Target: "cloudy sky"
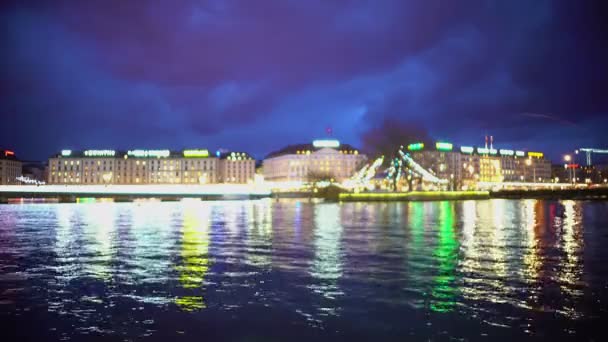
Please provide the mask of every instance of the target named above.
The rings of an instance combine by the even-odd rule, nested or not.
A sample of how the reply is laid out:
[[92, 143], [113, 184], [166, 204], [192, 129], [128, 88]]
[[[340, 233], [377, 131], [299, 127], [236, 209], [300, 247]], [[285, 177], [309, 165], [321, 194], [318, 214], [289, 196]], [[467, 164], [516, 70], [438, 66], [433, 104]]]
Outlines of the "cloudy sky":
[[169, 148], [200, 147], [245, 150], [259, 158], [287, 144], [305, 142], [325, 135], [326, 127], [332, 127], [334, 137], [360, 147], [364, 133], [372, 131], [388, 118], [425, 128], [431, 137], [465, 145], [482, 145], [484, 134], [492, 134], [498, 147], [547, 151], [553, 157], [583, 146], [608, 147], [608, 52], [607, 5], [605, 1], [512, 1], [379, 0], [365, 1], [344, 0], [108, 1], [55, 1], [4, 1], [0, 8], [0, 73], [0, 147], [15, 149], [22, 159], [43, 159], [63, 148]]

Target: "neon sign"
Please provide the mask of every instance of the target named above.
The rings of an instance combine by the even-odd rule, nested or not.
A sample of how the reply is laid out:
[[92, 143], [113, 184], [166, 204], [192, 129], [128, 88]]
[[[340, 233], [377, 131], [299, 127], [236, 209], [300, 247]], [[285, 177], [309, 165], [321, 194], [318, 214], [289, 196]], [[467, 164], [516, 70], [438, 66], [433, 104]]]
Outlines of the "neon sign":
[[451, 143], [443, 142], [437, 142], [436, 145], [436, 149], [442, 151], [450, 151], [453, 149], [453, 145]]
[[85, 150], [84, 153], [85, 156], [90, 157], [114, 157], [115, 155], [115, 151], [113, 150]]
[[317, 148], [337, 148], [340, 146], [340, 142], [337, 140], [314, 140], [313, 142], [313, 146]]
[[183, 152], [183, 156], [187, 158], [205, 158], [209, 157], [209, 151], [205, 149], [191, 149], [189, 150], [184, 150]]
[[424, 143], [422, 143], [418, 142], [420, 143], [416, 143], [410, 144], [408, 146], [408, 150], [413, 151], [418, 151], [423, 149], [424, 147]]
[[169, 150], [131, 150], [127, 152], [128, 157], [129, 156], [136, 157], [153, 157], [151, 158], [157, 157], [155, 158], [167, 157], [171, 154]]
[[460, 150], [461, 150], [462, 153], [466, 153], [469, 154], [473, 153], [474, 149], [473, 147], [465, 146], [461, 146]]

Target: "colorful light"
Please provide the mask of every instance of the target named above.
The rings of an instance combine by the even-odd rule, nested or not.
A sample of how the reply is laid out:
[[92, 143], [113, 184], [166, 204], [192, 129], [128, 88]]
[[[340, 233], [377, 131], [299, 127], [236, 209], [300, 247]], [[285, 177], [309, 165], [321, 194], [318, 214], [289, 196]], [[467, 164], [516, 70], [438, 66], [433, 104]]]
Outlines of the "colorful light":
[[115, 156], [115, 151], [113, 150], [85, 150], [84, 153], [85, 156], [90, 157], [111, 157]]
[[539, 158], [543, 158], [544, 154], [541, 152], [528, 152], [528, 156], [530, 157]]
[[209, 151], [205, 149], [191, 149], [189, 150], [184, 150], [183, 153], [184, 157], [189, 158], [205, 158], [209, 157]]
[[340, 142], [337, 140], [314, 140], [313, 142], [313, 146], [317, 148], [337, 148], [340, 146]]
[[489, 154], [496, 155], [498, 152], [496, 149], [490, 148], [489, 150]]
[[523, 157], [525, 156], [525, 152], [523, 151], [517, 151], [516, 150], [515, 155], [519, 157]]
[[7, 150], [6, 149], [4, 153], [6, 157], [7, 156], [13, 156], [15, 155], [14, 151]]
[[423, 149], [425, 145], [423, 145], [425, 144], [420, 142], [418, 143], [409, 144], [407, 148], [411, 151], [418, 151]]
[[484, 148], [478, 147], [477, 149], [477, 153], [482, 154], [487, 154], [489, 153], [489, 149], [488, 148]]
[[461, 146], [460, 150], [461, 150], [462, 153], [465, 153], [470, 154], [474, 152], [474, 148], [473, 147], [465, 146]]
[[437, 142], [436, 145], [436, 149], [442, 151], [451, 151], [453, 148], [453, 144], [445, 142]]
[[70, 150], [62, 150], [61, 153], [62, 156], [67, 157], [71, 155], [72, 151]]
[[515, 152], [512, 150], [504, 149], [500, 149], [499, 152], [502, 155], [513, 156]]

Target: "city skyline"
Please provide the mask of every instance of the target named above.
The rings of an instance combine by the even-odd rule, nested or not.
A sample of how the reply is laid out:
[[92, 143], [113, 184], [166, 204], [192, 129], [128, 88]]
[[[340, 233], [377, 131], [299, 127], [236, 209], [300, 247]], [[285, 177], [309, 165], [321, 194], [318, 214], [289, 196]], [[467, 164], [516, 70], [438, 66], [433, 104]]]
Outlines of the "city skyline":
[[389, 119], [422, 128], [421, 134], [463, 145], [482, 146], [484, 135], [493, 135], [497, 146], [514, 149], [543, 151], [556, 163], [563, 155], [581, 147], [607, 148], [608, 140], [602, 129], [608, 125], [608, 100], [602, 92], [608, 88], [608, 60], [601, 3], [539, 2], [417, 2], [387, 1], [380, 4], [304, 2], [183, 2], [142, 8], [134, 4], [89, 1], [85, 3], [40, 2], [26, 5], [15, 2], [0, 7], [3, 23], [3, 70], [1, 112], [6, 123], [0, 129], [0, 147], [14, 150], [25, 160], [44, 160], [63, 148], [160, 148], [179, 149], [194, 146], [247, 151], [258, 159], [285, 145], [324, 137], [327, 126], [332, 128], [334, 137], [365, 149], [363, 136]]

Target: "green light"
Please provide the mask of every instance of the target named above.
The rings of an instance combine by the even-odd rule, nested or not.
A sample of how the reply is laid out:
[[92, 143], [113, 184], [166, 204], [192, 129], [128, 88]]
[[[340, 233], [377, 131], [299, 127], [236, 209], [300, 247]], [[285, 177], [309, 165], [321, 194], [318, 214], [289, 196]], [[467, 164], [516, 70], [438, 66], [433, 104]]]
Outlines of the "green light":
[[469, 154], [473, 153], [474, 149], [473, 147], [465, 146], [461, 146], [460, 150], [461, 150], [462, 153], [466, 153]]
[[189, 158], [205, 158], [209, 157], [209, 151], [205, 149], [191, 149], [189, 150], [184, 150], [183, 153], [184, 157]]
[[61, 153], [62, 156], [66, 157], [71, 156], [72, 151], [70, 150], [62, 150]]
[[411, 151], [418, 151], [423, 149], [424, 147], [424, 143], [418, 142], [420, 143], [416, 143], [410, 144], [408, 146], [408, 150]]
[[502, 155], [513, 156], [515, 152], [513, 150], [501, 149], [499, 151], [500, 155]]
[[458, 262], [458, 251], [459, 245], [454, 230], [454, 208], [451, 202], [443, 201], [440, 205], [440, 210], [439, 217], [440, 221], [438, 245], [434, 252], [434, 256], [438, 259], [438, 268], [439, 274], [435, 279], [435, 285], [431, 291], [432, 301], [431, 299], [430, 310], [438, 312], [447, 312], [452, 311], [455, 307], [455, 297], [457, 293], [457, 289], [454, 284], [455, 278], [455, 272]]
[[517, 151], [515, 152], [516, 156], [520, 157], [524, 157], [525, 156], [525, 152], [523, 151]]
[[451, 143], [443, 142], [437, 142], [436, 145], [436, 149], [442, 151], [450, 151], [453, 149], [453, 145]]

